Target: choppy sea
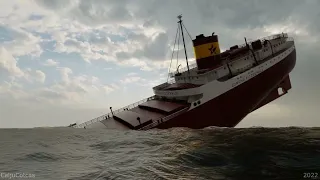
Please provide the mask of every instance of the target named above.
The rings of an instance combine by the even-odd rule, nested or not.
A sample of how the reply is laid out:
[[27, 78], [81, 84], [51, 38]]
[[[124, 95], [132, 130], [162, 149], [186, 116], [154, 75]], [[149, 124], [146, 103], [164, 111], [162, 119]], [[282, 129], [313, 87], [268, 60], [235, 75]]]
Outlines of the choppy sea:
[[218, 180], [223, 179], [238, 180], [236, 179], [246, 180], [253, 179], [257, 180], [268, 179], [320, 179], [320, 128], [300, 128], [296, 127], [280, 128], [218, 128], [213, 127], [200, 130], [193, 130], [185, 128], [174, 128], [167, 130], [133, 131], [121, 131], [98, 129], [48, 128], [18, 129], [0, 129], [0, 136], [0, 179], [44, 179], [62, 180], [66, 179], [73, 180], [120, 179], [128, 180], [175, 179], [201, 180], [208, 179]]

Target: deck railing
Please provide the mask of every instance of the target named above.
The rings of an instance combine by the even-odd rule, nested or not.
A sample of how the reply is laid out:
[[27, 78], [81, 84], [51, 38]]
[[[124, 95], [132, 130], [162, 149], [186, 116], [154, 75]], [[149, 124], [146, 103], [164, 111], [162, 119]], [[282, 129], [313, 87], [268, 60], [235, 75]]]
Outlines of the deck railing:
[[114, 111], [112, 111], [113, 113], [110, 112], [108, 113], [93, 119], [80, 124], [73, 126], [76, 128], [82, 128], [91, 124], [96, 123], [94, 122], [99, 122], [106, 119], [107, 116], [111, 117], [116, 114], [123, 111], [132, 109], [143, 103], [149, 101], [147, 100], [151, 100], [155, 99], [156, 95], [149, 97], [139, 101], [126, 106], [122, 108], [118, 109]]
[[[262, 41], [268, 40], [272, 40], [277, 38], [282, 37], [288, 38], [288, 34], [286, 33], [282, 33], [284, 34], [276, 34], [268, 36], [261, 38], [259, 39]], [[258, 39], [254, 39], [256, 40], [247, 41], [248, 45], [249, 44], [255, 41], [260, 40]], [[246, 43], [242, 44], [237, 46], [239, 47], [239, 48], [247, 46], [246, 45]]]
[[[186, 66], [184, 67], [179, 69], [179, 73], [187, 72], [188, 71], [188, 67]], [[191, 70], [195, 68], [197, 68], [197, 63], [196, 62], [194, 63], [189, 65], [189, 69]], [[171, 77], [174, 77], [176, 73], [177, 75], [177, 72], [176, 72], [173, 72], [169, 73], [170, 78]]]
[[[281, 34], [283, 33], [279, 34], [276, 34], [268, 36], [261, 38], [260, 39], [262, 41], [267, 40], [271, 40], [276, 38], [283, 37], [288, 38], [288, 34], [286, 33]], [[182, 67], [184, 68], [179, 69], [179, 73], [183, 73], [187, 71], [189, 69], [186, 67]], [[197, 63], [196, 63], [189, 65], [189, 68], [190, 70], [197, 67]], [[170, 78], [171, 77], [173, 77], [178, 73], [176, 72], [171, 72], [173, 73], [169, 73]], [[244, 44], [238, 45], [239, 48], [247, 46], [245, 42]], [[247, 41], [248, 45], [249, 44], [252, 42], [259, 40], [259, 39], [254, 39], [256, 40]]]

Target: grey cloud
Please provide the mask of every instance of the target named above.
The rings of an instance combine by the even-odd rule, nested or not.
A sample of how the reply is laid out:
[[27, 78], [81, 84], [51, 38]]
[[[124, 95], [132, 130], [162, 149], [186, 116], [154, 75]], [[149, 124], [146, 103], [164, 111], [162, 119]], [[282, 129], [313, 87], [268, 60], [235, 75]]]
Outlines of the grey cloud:
[[128, 33], [127, 38], [129, 40], [141, 42], [149, 40], [148, 39], [148, 37], [141, 33], [136, 33], [130, 32], [132, 33]]
[[[133, 57], [138, 58], [146, 58], [150, 60], [162, 60], [162, 61], [166, 59], [166, 57], [168, 46], [168, 35], [165, 33], [160, 33], [155, 39], [155, 40], [148, 43], [144, 46], [142, 50], [138, 50], [132, 53], [130, 53], [120, 52], [116, 54], [117, 58], [121, 59], [122, 60]], [[139, 37], [135, 35], [132, 37]], [[142, 36], [141, 35], [140, 38], [145, 38]]]
[[126, 1], [120, 1], [117, 3], [114, 1], [98, 1], [86, 0], [84, 1], [79, 1], [79, 4], [77, 4], [76, 8], [72, 8], [68, 15], [82, 23], [93, 26], [97, 25], [108, 24], [119, 22], [127, 22], [131, 20], [132, 18], [131, 14], [129, 12], [124, 3]]
[[72, 1], [60, 0], [36, 0], [37, 3], [42, 6], [51, 10], [53, 10], [62, 9], [67, 7], [70, 6]]
[[119, 61], [123, 61], [127, 59], [131, 58], [130, 53], [122, 52], [118, 52], [117, 54], [116, 52], [116, 57], [117, 57]]
[[[214, 31], [218, 33], [224, 41], [230, 46], [237, 42], [232, 37], [240, 30], [261, 27], [272, 24], [282, 24], [289, 20], [296, 21], [295, 23], [309, 27], [310, 33], [314, 33], [320, 31], [319, 24], [319, 18], [316, 18], [319, 13], [319, 2], [315, 1], [304, 1], [294, 0], [272, 1], [251, 0], [245, 1], [241, 0], [231, 1], [220, 1], [204, 0], [200, 1], [186, 0], [171, 1], [167, 0], [160, 1], [154, 0], [142, 0], [133, 2], [129, 1], [93, 1], [83, 0], [62, 16], [74, 19], [82, 23], [89, 25], [102, 25], [115, 23], [117, 24], [125, 22], [134, 23], [140, 23], [145, 27], [151, 27], [156, 26], [165, 27], [169, 38], [173, 39], [176, 28], [176, 16], [181, 13], [184, 14], [185, 24], [193, 37], [201, 33], [209, 35]], [[54, 2], [52, 6], [57, 7]]]
[[[125, 0], [121, 1], [109, 0], [80, 0], [78, 4], [75, 4], [71, 10], [64, 15], [88, 25], [100, 25], [114, 23], [142, 21], [146, 28], [155, 25], [162, 25], [166, 27], [173, 24], [174, 17], [181, 13], [185, 15], [188, 20], [194, 25], [190, 28], [194, 31], [199, 28], [219, 26], [223, 25], [230, 28], [248, 28], [261, 27], [267, 24], [281, 23], [292, 16], [295, 20], [308, 25], [310, 28], [319, 30], [319, 13], [318, 9], [320, 5], [319, 1], [313, 0], [308, 1], [292, 0], [284, 0], [280, 1], [272, 0], [268, 1], [258, 0], [242, 0], [222, 1], [204, 0], [200, 1], [188, 0], [179, 0], [175, 1], [165, 0], [160, 1], [156, 0], [151, 0], [129, 1]], [[72, 3], [65, 1], [37, 0], [38, 4], [51, 9], [62, 9]]]
[[143, 23], [143, 27], [151, 27], [156, 25], [156, 21], [153, 19], [151, 20], [147, 20]]
[[139, 34], [132, 34], [134, 33], [129, 34], [127, 38], [126, 39], [125, 35], [117, 34], [113, 34], [105, 32], [103, 28], [102, 30], [97, 30], [89, 31], [85, 33], [74, 34], [70, 34], [66, 37], [73, 38], [72, 36], [79, 41], [83, 42], [87, 42], [91, 44], [97, 44], [101, 45], [110, 43], [111, 42], [119, 42], [132, 39], [136, 37], [133, 36], [135, 36], [139, 37]]
[[73, 46], [79, 49], [84, 48], [79, 44], [82, 43], [73, 39], [69, 39], [67, 40], [63, 43], [67, 46]]
[[164, 60], [165, 58], [166, 52], [168, 45], [168, 35], [164, 33], [160, 33], [153, 42], [150, 43], [145, 46], [142, 52], [136, 52], [135, 54], [139, 56], [144, 56], [147, 58], [157, 60]]

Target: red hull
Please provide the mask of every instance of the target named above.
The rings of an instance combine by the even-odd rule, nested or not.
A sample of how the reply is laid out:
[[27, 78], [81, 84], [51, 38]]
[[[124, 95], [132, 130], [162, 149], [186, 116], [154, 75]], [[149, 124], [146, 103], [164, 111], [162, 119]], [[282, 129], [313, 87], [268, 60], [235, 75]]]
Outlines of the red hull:
[[290, 81], [286, 79], [296, 64], [296, 51], [294, 50], [284, 59], [272, 67], [258, 75], [252, 79], [236, 87], [212, 100], [207, 102], [196, 108], [158, 125], [156, 128], [165, 129], [173, 127], [185, 127], [197, 129], [210, 126], [229, 127], [234, 127], [247, 115], [254, 110], [279, 97], [275, 92], [281, 85], [285, 91], [291, 88]]

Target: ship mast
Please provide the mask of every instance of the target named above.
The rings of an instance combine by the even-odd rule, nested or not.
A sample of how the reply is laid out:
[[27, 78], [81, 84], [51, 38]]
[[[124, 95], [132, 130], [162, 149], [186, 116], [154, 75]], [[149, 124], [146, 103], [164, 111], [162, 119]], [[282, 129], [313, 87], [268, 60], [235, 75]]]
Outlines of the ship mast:
[[190, 75], [190, 72], [188, 63], [188, 59], [186, 49], [184, 37], [182, 25], [182, 18], [181, 20], [182, 16], [183, 15], [179, 15], [178, 17], [179, 21], [178, 22], [181, 30], [183, 42], [185, 54], [186, 61], [188, 70], [188, 74]]

